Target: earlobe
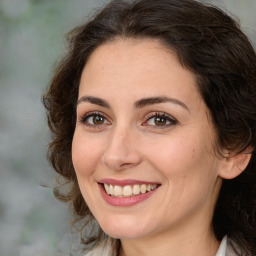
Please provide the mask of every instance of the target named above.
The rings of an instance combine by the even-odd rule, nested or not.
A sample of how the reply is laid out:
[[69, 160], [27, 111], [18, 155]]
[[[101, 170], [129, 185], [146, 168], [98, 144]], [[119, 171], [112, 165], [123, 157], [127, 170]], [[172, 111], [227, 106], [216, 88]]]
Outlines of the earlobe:
[[223, 158], [220, 167], [219, 172], [219, 176], [224, 179], [231, 179], [235, 178], [241, 174], [246, 168], [250, 161], [252, 153], [252, 148], [250, 147], [238, 154], [231, 156], [231, 153], [228, 154], [229, 156]]

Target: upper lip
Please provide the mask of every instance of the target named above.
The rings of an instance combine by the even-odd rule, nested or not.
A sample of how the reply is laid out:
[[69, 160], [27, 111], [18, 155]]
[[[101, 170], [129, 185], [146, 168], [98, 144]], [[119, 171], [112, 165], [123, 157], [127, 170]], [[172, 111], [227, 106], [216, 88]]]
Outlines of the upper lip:
[[139, 185], [145, 184], [147, 185], [151, 185], [158, 184], [159, 186], [159, 182], [151, 182], [139, 180], [128, 179], [120, 180], [113, 179], [109, 178], [104, 178], [106, 179], [101, 179], [97, 182], [99, 183], [103, 183], [108, 184], [121, 186], [132, 185], [138, 184]]

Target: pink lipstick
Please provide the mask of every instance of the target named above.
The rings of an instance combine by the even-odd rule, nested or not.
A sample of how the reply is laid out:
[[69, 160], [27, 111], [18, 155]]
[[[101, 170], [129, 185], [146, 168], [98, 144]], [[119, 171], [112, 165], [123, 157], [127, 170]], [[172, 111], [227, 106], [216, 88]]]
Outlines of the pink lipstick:
[[115, 206], [131, 206], [140, 203], [144, 201], [150, 197], [156, 192], [160, 185], [159, 183], [154, 182], [150, 182], [135, 180], [123, 180], [105, 179], [101, 179], [98, 183], [101, 194], [105, 201], [109, 204]]

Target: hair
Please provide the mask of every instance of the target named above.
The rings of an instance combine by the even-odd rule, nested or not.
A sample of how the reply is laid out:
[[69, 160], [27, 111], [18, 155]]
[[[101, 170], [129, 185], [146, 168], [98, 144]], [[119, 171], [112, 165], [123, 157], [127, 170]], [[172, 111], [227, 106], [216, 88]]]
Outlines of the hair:
[[[47, 112], [48, 124], [52, 134], [52, 140], [49, 145], [48, 158], [54, 169], [64, 180], [63, 184], [68, 185], [68, 190], [62, 191], [62, 183], [54, 189], [55, 196], [62, 201], [71, 201], [76, 221], [82, 220], [89, 225], [94, 219], [80, 192], [71, 157], [71, 147], [76, 121], [76, 105], [81, 74], [88, 59], [94, 50], [101, 45], [117, 38], [130, 39], [142, 39], [147, 38], [157, 39], [166, 47], [176, 53], [182, 66], [196, 75], [198, 90], [210, 112], [212, 121], [217, 133], [219, 148], [229, 150], [235, 153], [248, 153], [252, 155], [249, 164], [242, 174], [231, 180], [224, 180], [216, 206], [212, 223], [216, 238], [220, 240], [227, 234], [241, 250], [246, 255], [256, 255], [256, 158], [255, 154], [256, 138], [256, 54], [246, 35], [240, 29], [238, 23], [223, 11], [213, 6], [203, 4], [193, 0], [140, 0], [130, 1], [119, 0], [111, 2], [88, 22], [76, 28], [68, 34], [69, 49], [67, 55], [60, 61], [47, 91], [43, 97], [43, 102]], [[99, 228], [83, 238], [83, 242], [93, 247], [106, 238], [104, 232]]]

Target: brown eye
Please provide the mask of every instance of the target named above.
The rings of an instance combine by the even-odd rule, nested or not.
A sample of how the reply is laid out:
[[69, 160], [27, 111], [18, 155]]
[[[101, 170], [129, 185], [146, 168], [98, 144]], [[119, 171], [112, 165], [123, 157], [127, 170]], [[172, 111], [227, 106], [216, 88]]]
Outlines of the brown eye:
[[104, 124], [105, 118], [103, 116], [96, 115], [94, 116], [93, 116], [92, 120], [93, 118], [92, 122], [93, 120], [93, 124], [98, 125]]
[[167, 124], [167, 119], [164, 117], [156, 117], [155, 116], [154, 121], [157, 126], [162, 126]]
[[88, 114], [81, 118], [80, 122], [86, 125], [87, 126], [89, 126], [94, 127], [92, 126], [98, 127], [106, 125], [109, 125], [110, 123], [107, 119], [103, 114], [93, 113], [88, 113]]
[[176, 125], [177, 123], [176, 119], [175, 119], [171, 116], [167, 114], [163, 113], [155, 113], [152, 115], [151, 113], [151, 115], [143, 124], [143, 126], [149, 126], [157, 128], [167, 128], [171, 126]]

